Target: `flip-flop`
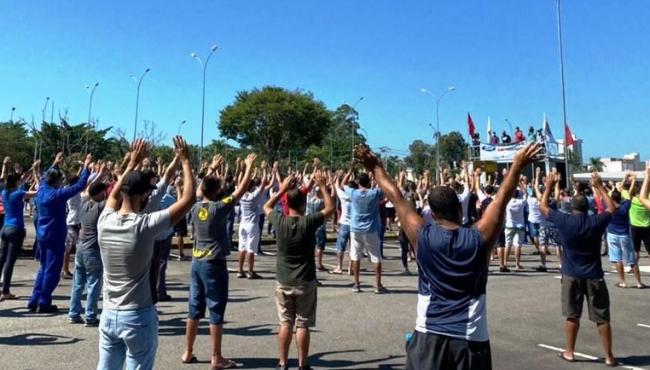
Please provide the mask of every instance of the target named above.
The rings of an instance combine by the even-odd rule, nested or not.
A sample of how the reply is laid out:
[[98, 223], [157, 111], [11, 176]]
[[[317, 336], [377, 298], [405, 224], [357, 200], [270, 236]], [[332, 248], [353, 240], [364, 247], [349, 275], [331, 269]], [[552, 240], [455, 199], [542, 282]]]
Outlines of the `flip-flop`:
[[189, 360], [185, 361], [182, 360], [182, 363], [185, 364], [191, 364], [198, 363], [198, 360], [196, 356], [192, 355], [192, 356]]
[[614, 362], [608, 363], [606, 359], [605, 362], [604, 362], [607, 367], [617, 367], [618, 365], [617, 361], [615, 360], [612, 361]]
[[331, 274], [335, 274], [340, 275], [344, 272], [341, 270], [329, 270], [330, 275]]
[[616, 287], [624, 289], [627, 288], [627, 285], [623, 285], [622, 283], [616, 283], [615, 285]]
[[573, 363], [577, 361], [574, 359], [570, 359], [565, 357], [563, 352], [559, 353], [556, 355], [561, 359], [567, 362]]
[[213, 366], [212, 365], [211, 370], [215, 370], [228, 369], [237, 368], [237, 364], [234, 361], [230, 360], [226, 360], [229, 362], [225, 365], [219, 366]]
[[647, 287], [646, 285], [642, 284], [638, 285], [637, 284], [637, 289], [646, 289]]

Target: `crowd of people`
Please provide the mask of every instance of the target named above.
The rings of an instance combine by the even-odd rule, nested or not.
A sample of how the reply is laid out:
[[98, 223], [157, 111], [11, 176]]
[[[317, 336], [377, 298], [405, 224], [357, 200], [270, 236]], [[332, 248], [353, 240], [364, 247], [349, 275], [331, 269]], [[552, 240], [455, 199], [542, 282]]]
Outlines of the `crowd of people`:
[[[300, 369], [309, 369], [310, 328], [316, 324], [318, 273], [351, 274], [352, 292], [362, 293], [361, 262], [368, 257], [374, 270], [373, 293], [390, 293], [381, 280], [385, 231], [397, 228], [404, 275], [410, 275], [409, 262], [416, 259], [419, 289], [415, 330], [407, 345], [407, 369], [481, 369], [492, 368], [487, 324], [486, 289], [490, 261], [497, 259], [500, 273], [510, 273], [510, 252], [514, 252], [514, 271], [522, 271], [521, 250], [525, 242], [533, 244], [540, 259], [539, 272], [546, 272], [549, 248], [556, 249], [563, 277], [561, 298], [567, 344], [561, 358], [572, 362], [584, 297], [589, 307], [589, 319], [596, 323], [605, 349], [606, 364], [613, 365], [609, 299], [601, 264], [602, 241], [618, 273], [620, 289], [626, 287], [624, 263], [631, 268], [637, 288], [644, 288], [638, 268], [641, 243], [650, 253], [650, 166], [641, 186], [632, 174], [620, 182], [604, 184], [596, 174], [589, 185], [576, 183], [571, 189], [561, 189], [561, 175], [554, 170], [545, 175], [539, 167], [530, 181], [521, 172], [533, 163], [542, 148], [535, 140], [517, 153], [510, 169], [490, 174], [462, 162], [458, 174], [446, 168], [436, 180], [429, 171], [409, 180], [405, 171], [389, 175], [375, 155], [364, 145], [356, 146], [354, 162], [347, 169], [328, 169], [315, 159], [301, 171], [258, 160], [254, 153], [236, 161], [233, 169], [220, 154], [193, 169], [185, 139], [176, 136], [173, 160], [165, 166], [160, 159], [151, 161], [146, 141], [136, 140], [124, 158], [116, 162], [96, 160], [89, 153], [79, 167], [66, 174], [61, 168], [65, 158], [60, 152], [47, 170], [41, 171], [39, 160], [26, 172], [6, 158], [1, 169], [3, 224], [1, 238], [2, 300], [18, 299], [10, 292], [12, 272], [25, 238], [24, 210], [33, 211], [36, 232], [35, 253], [40, 262], [27, 308], [34, 313], [59, 312], [51, 297], [61, 278], [72, 278], [68, 322], [99, 327], [99, 369], [153, 369], [158, 341], [157, 302], [171, 300], [166, 288], [166, 271], [175, 235], [192, 239], [192, 256], [183, 363], [198, 362], [193, 350], [200, 321], [208, 312], [213, 369], [235, 368], [236, 364], [221, 353], [229, 286], [228, 255], [236, 250], [236, 277], [254, 280], [261, 277], [255, 270], [255, 257], [261, 255], [261, 241], [266, 221], [277, 245], [275, 298], [280, 328], [278, 334], [279, 356], [278, 368], [286, 369], [294, 328]], [[328, 224], [336, 233], [337, 268], [329, 270], [323, 263]], [[238, 219], [238, 245], [232, 241]], [[74, 272], [67, 266], [74, 250]], [[85, 305], [81, 302], [84, 289], [87, 293]], [[179, 240], [179, 257], [185, 241]], [[97, 305], [102, 295], [101, 316]], [[519, 128], [516, 141], [524, 137]]]

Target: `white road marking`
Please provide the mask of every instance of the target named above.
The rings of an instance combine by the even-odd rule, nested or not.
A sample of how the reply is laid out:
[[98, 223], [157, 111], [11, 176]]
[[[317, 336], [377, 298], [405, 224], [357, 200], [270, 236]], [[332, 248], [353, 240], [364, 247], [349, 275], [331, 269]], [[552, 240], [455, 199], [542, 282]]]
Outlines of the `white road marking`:
[[645, 328], [649, 328], [650, 330], [650, 325], [645, 324], [637, 323], [637, 326]]
[[[599, 359], [600, 358], [594, 356], [577, 352], [574, 352], [574, 356], [583, 358], [589, 360], [594, 361]], [[562, 353], [565, 349], [549, 345], [543, 344], [538, 344], [538, 348], [539, 347]], [[631, 370], [645, 370], [642, 368], [626, 365], [618, 361], [617, 365], [618, 367]]]
[[560, 279], [563, 277], [560, 275], [556, 275], [558, 276], [552, 276], [556, 279]]
[[639, 269], [641, 272], [650, 273], [650, 265], [646, 266], [639, 266]]

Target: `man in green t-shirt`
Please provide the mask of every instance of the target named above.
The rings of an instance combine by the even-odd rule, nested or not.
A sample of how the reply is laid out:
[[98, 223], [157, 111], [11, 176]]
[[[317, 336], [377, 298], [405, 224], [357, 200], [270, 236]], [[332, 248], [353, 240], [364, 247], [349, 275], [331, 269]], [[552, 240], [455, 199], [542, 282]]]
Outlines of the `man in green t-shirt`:
[[637, 191], [637, 186], [636, 175], [633, 173], [626, 175], [623, 184], [623, 189], [622, 194], [623, 198], [630, 200], [631, 204], [629, 211], [630, 223], [630, 235], [634, 251], [635, 263], [638, 267], [641, 245], [644, 244], [646, 250], [650, 255], [650, 208], [647, 207], [642, 199], [644, 199], [644, 190], [645, 192], [645, 199], [647, 199], [648, 177], [646, 169], [646, 177], [640, 195]]
[[[326, 188], [325, 175], [319, 171], [314, 176], [325, 205], [322, 211], [305, 216], [306, 196], [292, 183], [296, 180], [291, 175], [284, 179], [278, 193], [274, 194], [264, 206], [264, 212], [277, 234], [277, 263], [276, 276], [277, 282], [275, 296], [280, 326], [278, 337], [280, 352], [279, 369], [288, 369], [288, 355], [294, 326], [296, 326], [296, 338], [299, 356], [299, 369], [312, 369], [308, 364], [308, 356], [310, 337], [309, 327], [315, 326], [316, 315], [317, 287], [314, 256], [315, 232], [334, 211], [334, 203]], [[286, 192], [289, 214], [285, 216], [273, 210], [276, 203]]]

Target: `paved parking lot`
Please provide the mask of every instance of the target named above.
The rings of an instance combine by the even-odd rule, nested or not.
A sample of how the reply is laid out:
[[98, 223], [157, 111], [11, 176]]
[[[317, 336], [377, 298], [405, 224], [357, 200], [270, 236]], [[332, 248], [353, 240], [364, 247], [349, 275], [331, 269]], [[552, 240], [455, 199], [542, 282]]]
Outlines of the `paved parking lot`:
[[[318, 369], [402, 369], [404, 362], [404, 336], [414, 325], [417, 289], [417, 276], [400, 276], [399, 248], [395, 242], [388, 242], [384, 284], [392, 293], [385, 295], [373, 295], [371, 287], [370, 263], [362, 262], [367, 269], [362, 278], [366, 285], [365, 293], [355, 294], [350, 291], [350, 277], [318, 273], [323, 285], [319, 290], [317, 327], [312, 337], [310, 364]], [[524, 272], [505, 274], [491, 273], [488, 286], [488, 310], [494, 369], [602, 369], [601, 350], [595, 326], [584, 320], [576, 350], [585, 356], [576, 357], [582, 362], [572, 365], [556, 358], [556, 351], [563, 347], [563, 320], [560, 314], [560, 283], [556, 260], [552, 258], [549, 273], [534, 272], [539, 257], [531, 255], [532, 248], [524, 248]], [[23, 258], [17, 262], [13, 292], [24, 298], [19, 301], [0, 302], [0, 369], [93, 369], [97, 361], [97, 329], [67, 324], [65, 312], [58, 315], [40, 315], [27, 313], [25, 298], [31, 291], [36, 262]], [[256, 265], [265, 280], [249, 281], [231, 276], [230, 302], [227, 310], [223, 351], [245, 368], [263, 369], [274, 368], [277, 362], [276, 341], [277, 320], [273, 297], [275, 260], [274, 256], [260, 256]], [[606, 276], [611, 296], [615, 354], [627, 369], [650, 369], [650, 290], [614, 288], [615, 278], [612, 273]], [[184, 318], [186, 314], [190, 263], [171, 261], [168, 276], [173, 301], [159, 304], [160, 318], [160, 337], [156, 369], [192, 369], [209, 368], [208, 322], [202, 324], [195, 351], [200, 363], [192, 365], [180, 365], [180, 359], [184, 346]], [[55, 304], [67, 309], [71, 282], [64, 279], [55, 292]], [[645, 256], [643, 262], [645, 282], [650, 283], [648, 260]], [[333, 265], [335, 260], [330, 250], [326, 257], [326, 264]], [[274, 252], [274, 246], [266, 246], [265, 251]], [[297, 357], [293, 346], [291, 356]]]

